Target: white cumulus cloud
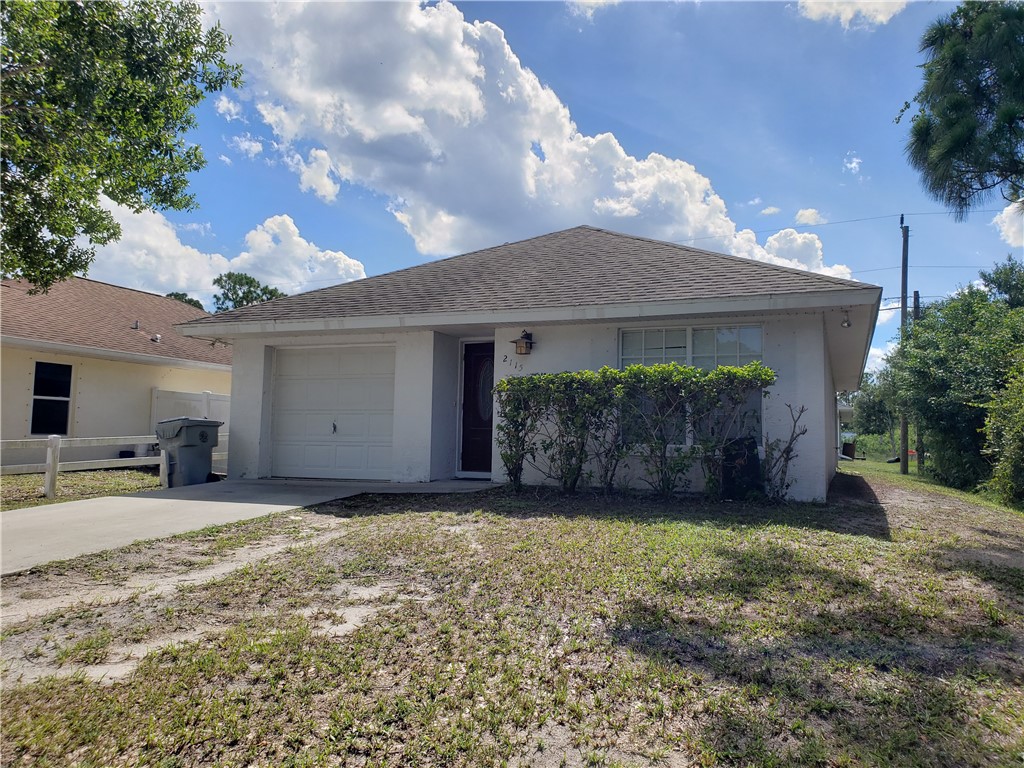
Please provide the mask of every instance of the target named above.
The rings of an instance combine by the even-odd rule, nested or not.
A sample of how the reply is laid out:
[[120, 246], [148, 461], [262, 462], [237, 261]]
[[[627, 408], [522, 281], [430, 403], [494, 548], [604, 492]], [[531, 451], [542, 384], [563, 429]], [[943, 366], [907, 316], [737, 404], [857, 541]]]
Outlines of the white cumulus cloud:
[[334, 201], [340, 189], [340, 185], [331, 177], [334, 173], [329, 153], [322, 149], [314, 149], [309, 152], [308, 161], [304, 161], [298, 153], [294, 153], [288, 156], [285, 161], [289, 168], [298, 173], [300, 180], [300, 190], [305, 191], [312, 191], [320, 198], [326, 202]]
[[781, 212], [781, 208], [774, 206], [768, 206], [760, 211], [760, 215], [767, 216], [776, 215]]
[[1003, 211], [993, 218], [991, 223], [997, 227], [1003, 241], [1016, 248], [1024, 248], [1024, 203], [1010, 203]]
[[232, 137], [229, 143], [234, 148], [251, 159], [262, 153], [264, 148], [261, 141], [252, 137], [248, 132], [244, 134]]
[[883, 302], [880, 307], [877, 319], [877, 325], [882, 325], [900, 317], [901, 302], [898, 300]]
[[804, 17], [816, 21], [839, 21], [845, 29], [878, 26], [886, 23], [903, 10], [907, 4], [906, 0], [799, 0], [799, 11]]
[[569, 7], [573, 15], [582, 16], [588, 19], [592, 19], [596, 11], [601, 8], [617, 4], [622, 0], [570, 0]]
[[[291, 294], [366, 277], [363, 265], [340, 251], [322, 249], [302, 237], [293, 220], [287, 215], [271, 216], [245, 235], [245, 250], [229, 256], [215, 252], [205, 252], [182, 243], [174, 226], [160, 212], [148, 211], [135, 213], [108, 200], [105, 204], [123, 229], [119, 242], [96, 248], [97, 256], [87, 275], [98, 280], [163, 294], [174, 291], [182, 291], [200, 299], [208, 309], [212, 308], [213, 279], [228, 271], [245, 272], [261, 282]], [[181, 229], [191, 229], [190, 225], [181, 225]]]
[[882, 347], [871, 346], [869, 351], [865, 368], [865, 372], [870, 373], [876, 373], [886, 367], [886, 359], [897, 347], [897, 342], [888, 342]]
[[242, 119], [242, 108], [240, 104], [221, 93], [215, 103], [215, 109], [225, 120], [230, 121]]
[[827, 223], [827, 219], [816, 209], [810, 208], [798, 210], [795, 217], [795, 223], [799, 225], [818, 225]]
[[[588, 136], [578, 130], [565, 103], [517, 58], [499, 27], [489, 22], [468, 23], [454, 4], [440, 3], [219, 3], [214, 11], [234, 41], [232, 55], [244, 65], [256, 110], [273, 134], [273, 149], [298, 175], [300, 187], [331, 201], [341, 181], [361, 186], [387, 198], [389, 210], [425, 256], [449, 255], [584, 224], [678, 242], [700, 240], [703, 247], [775, 263], [799, 265], [781, 244], [769, 251], [750, 230], [739, 230], [710, 180], [685, 160], [654, 153], [642, 158], [629, 155], [611, 132]], [[801, 265], [822, 271], [831, 270], [819, 260]]]
[[793, 229], [785, 229], [767, 238], [764, 249], [781, 264], [789, 266], [802, 266], [813, 271], [849, 279], [852, 274], [846, 265], [826, 265], [823, 260], [823, 248], [819, 237], [812, 233], [800, 233]]

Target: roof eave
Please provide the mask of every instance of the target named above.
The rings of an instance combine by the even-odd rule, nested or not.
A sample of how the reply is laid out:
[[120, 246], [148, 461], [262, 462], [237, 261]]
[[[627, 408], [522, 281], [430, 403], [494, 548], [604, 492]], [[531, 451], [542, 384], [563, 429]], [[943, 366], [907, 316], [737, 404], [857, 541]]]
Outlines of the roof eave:
[[509, 324], [619, 321], [676, 316], [752, 313], [878, 305], [882, 289], [866, 284], [863, 288], [855, 287], [812, 292], [676, 301], [660, 301], [554, 307], [538, 307], [509, 310], [475, 310], [471, 311], [324, 317], [298, 320], [280, 319], [214, 322], [206, 321], [174, 326], [184, 336], [206, 339], [227, 339], [245, 336], [286, 335], [340, 331], [383, 331], [473, 325], [504, 325]]
[[185, 358], [143, 354], [73, 344], [7, 336], [0, 336], [0, 344], [10, 347], [48, 352], [54, 354], [65, 354], [131, 363], [223, 372], [231, 372], [231, 365]]

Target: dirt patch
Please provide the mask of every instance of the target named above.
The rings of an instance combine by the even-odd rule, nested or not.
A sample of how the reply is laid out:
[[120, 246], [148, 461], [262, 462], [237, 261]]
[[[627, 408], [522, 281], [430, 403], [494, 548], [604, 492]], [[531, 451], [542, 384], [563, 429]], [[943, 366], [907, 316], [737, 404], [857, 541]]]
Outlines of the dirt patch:
[[829, 496], [830, 502], [849, 504], [852, 511], [851, 522], [856, 526], [858, 511], [867, 508], [883, 511], [886, 525], [890, 532], [899, 531], [912, 535], [916, 531], [927, 531], [930, 538], [944, 541], [945, 558], [952, 564], [972, 563], [1019, 569], [1024, 568], [1024, 517], [1016, 530], [1007, 527], [1006, 513], [985, 506], [964, 501], [937, 491], [910, 489], [890, 480], [875, 476], [869, 477], [840, 473], [835, 477]]
[[243, 530], [248, 543], [230, 550], [222, 542], [240, 534], [230, 530], [218, 544], [217, 537], [168, 539], [97, 556], [89, 556], [6, 577], [2, 579], [3, 684], [27, 683], [52, 675], [78, 675], [110, 684], [130, 674], [147, 654], [172, 645], [208, 639], [255, 615], [292, 613], [311, 619], [315, 630], [338, 639], [354, 631], [396, 599], [424, 600], [433, 596], [418, 585], [368, 579], [364, 573], [350, 579], [352, 553], [344, 547], [345, 520], [303, 513], [290, 515], [291, 531], [275, 534], [271, 525], [261, 539], [258, 530]]

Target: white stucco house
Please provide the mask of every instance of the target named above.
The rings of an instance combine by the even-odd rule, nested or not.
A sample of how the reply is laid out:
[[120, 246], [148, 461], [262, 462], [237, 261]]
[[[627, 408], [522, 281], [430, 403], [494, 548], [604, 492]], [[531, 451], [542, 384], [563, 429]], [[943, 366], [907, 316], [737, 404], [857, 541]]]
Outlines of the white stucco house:
[[[73, 438], [151, 435], [156, 419], [177, 413], [178, 404], [171, 400], [165, 413], [156, 412], [160, 394], [181, 396], [206, 392], [225, 395], [231, 388], [231, 346], [183, 337], [174, 326], [208, 315], [202, 310], [167, 297], [76, 277], [54, 284], [47, 293], [30, 294], [31, 285], [14, 279], [0, 282], [0, 373], [2, 389], [0, 436], [5, 440], [35, 438], [57, 433]], [[42, 462], [41, 450], [4, 450], [3, 465]], [[117, 447], [101, 449], [73, 449], [72, 458], [105, 458], [118, 456]]]
[[[504, 479], [494, 431], [493, 382], [507, 376], [672, 361], [703, 366], [739, 364], [759, 359], [778, 373], [778, 382], [761, 408], [761, 438], [789, 435], [789, 404], [806, 406], [809, 431], [799, 442], [790, 495], [798, 499], [824, 499], [838, 460], [836, 392], [858, 388], [874, 328], [882, 289], [866, 284], [583, 226], [195, 320], [179, 327], [184, 336], [234, 344], [229, 478], [285, 477], [378, 479], [409, 482], [458, 477]], [[530, 354], [517, 354], [513, 342], [525, 331], [533, 336]]]

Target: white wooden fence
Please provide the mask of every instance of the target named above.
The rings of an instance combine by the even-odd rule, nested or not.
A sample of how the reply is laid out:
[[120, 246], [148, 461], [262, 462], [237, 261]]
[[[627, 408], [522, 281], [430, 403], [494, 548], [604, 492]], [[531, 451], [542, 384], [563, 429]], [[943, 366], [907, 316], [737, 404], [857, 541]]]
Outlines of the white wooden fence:
[[52, 435], [47, 438], [0, 441], [0, 450], [46, 448], [46, 461], [41, 464], [8, 465], [0, 467], [0, 475], [45, 473], [44, 491], [47, 498], [54, 498], [56, 494], [57, 474], [62, 471], [100, 469], [159, 465], [161, 485], [167, 488], [167, 462], [166, 451], [161, 450], [158, 456], [152, 456], [60, 462], [61, 448], [105, 447], [127, 445], [151, 444], [156, 442], [154, 435], [87, 438], [68, 438], [57, 435]]
[[[157, 442], [154, 435], [88, 438], [67, 438], [56, 434], [45, 438], [0, 441], [0, 451], [46, 448], [46, 459], [43, 463], [0, 466], [0, 475], [29, 474], [44, 473], [44, 491], [47, 498], [55, 498], [58, 472], [68, 471], [146, 466], [159, 466], [161, 487], [168, 487], [168, 463], [166, 451], [160, 450], [159, 455], [137, 457], [60, 462], [61, 448], [106, 447], [128, 445], [153, 444]], [[227, 452], [213, 452], [212, 457], [215, 466], [226, 461]]]

